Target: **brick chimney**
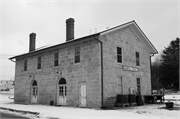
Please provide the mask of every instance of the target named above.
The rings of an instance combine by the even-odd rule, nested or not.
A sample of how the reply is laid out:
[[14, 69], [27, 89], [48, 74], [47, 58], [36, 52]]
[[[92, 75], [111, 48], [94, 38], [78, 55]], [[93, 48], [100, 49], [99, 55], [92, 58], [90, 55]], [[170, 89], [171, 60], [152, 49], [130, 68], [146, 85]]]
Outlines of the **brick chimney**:
[[68, 41], [74, 39], [74, 19], [72, 18], [70, 18], [66, 20], [66, 41]]
[[35, 50], [36, 38], [36, 34], [34, 33], [32, 33], [28, 36], [30, 37], [29, 40], [29, 52], [34, 51]]

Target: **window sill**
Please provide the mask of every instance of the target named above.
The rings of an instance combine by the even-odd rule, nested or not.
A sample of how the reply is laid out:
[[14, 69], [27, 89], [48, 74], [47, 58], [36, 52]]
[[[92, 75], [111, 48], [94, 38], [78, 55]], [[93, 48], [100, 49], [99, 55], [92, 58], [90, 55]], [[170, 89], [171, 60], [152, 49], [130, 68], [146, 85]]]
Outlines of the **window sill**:
[[123, 65], [123, 63], [121, 63], [117, 62], [118, 65]]
[[42, 71], [42, 67], [41, 69], [36, 69], [36, 71]]
[[59, 66], [55, 66], [52, 68], [56, 69], [60, 67]]

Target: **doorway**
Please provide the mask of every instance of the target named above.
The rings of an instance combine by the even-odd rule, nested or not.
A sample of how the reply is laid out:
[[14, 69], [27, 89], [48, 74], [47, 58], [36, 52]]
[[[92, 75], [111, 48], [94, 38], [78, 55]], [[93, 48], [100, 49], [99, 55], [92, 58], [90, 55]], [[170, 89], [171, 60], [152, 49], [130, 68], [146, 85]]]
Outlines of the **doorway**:
[[38, 93], [38, 88], [37, 81], [35, 79], [32, 83], [31, 96], [31, 102], [33, 103], [37, 103]]
[[67, 93], [66, 84], [66, 80], [63, 78], [61, 78], [58, 83], [58, 90], [57, 88], [58, 92], [58, 105], [66, 105], [66, 99]]
[[86, 84], [82, 83], [81, 85], [80, 83], [79, 93], [80, 91], [79, 96], [79, 100], [80, 98], [79, 103], [80, 107], [86, 107]]

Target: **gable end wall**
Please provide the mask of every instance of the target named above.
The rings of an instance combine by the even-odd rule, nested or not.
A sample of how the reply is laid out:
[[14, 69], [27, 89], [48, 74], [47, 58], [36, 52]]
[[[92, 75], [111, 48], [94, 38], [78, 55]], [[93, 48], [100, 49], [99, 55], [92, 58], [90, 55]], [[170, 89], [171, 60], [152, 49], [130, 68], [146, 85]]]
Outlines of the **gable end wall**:
[[[129, 88], [134, 88], [135, 90], [137, 89], [136, 78], [141, 78], [141, 94], [143, 95], [147, 95], [151, 94], [151, 87], [150, 66], [150, 62], [149, 58], [150, 54], [148, 50], [144, 44], [142, 42], [136, 35], [130, 27], [125, 27], [125, 28], [112, 32], [108, 33], [104, 35], [100, 36], [100, 39], [103, 43], [104, 70], [104, 103], [106, 103], [108, 97], [116, 96], [118, 94], [129, 94]], [[122, 49], [122, 54], [123, 56], [122, 63], [118, 63], [117, 60], [117, 47], [121, 47]], [[123, 65], [136, 68], [139, 70], [137, 72], [127, 71], [122, 70]], [[140, 53], [140, 66], [136, 66], [135, 53], [136, 51]], [[122, 77], [123, 83], [123, 89], [120, 85], [118, 78]]]

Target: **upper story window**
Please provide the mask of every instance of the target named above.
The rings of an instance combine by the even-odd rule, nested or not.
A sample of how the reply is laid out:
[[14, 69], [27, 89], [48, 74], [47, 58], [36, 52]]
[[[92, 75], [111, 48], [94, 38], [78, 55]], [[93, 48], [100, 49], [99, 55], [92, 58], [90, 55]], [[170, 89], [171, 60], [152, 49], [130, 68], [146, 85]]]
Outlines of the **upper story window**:
[[37, 65], [37, 69], [41, 69], [41, 56], [39, 57], [38, 57], [37, 61], [38, 59]]
[[118, 63], [122, 63], [122, 48], [121, 47], [117, 47], [117, 61]]
[[54, 67], [58, 66], [59, 65], [58, 61], [59, 63], [59, 53], [57, 52], [55, 53], [54, 54]]
[[24, 71], [27, 71], [27, 58], [24, 62]]
[[136, 52], [136, 66], [140, 66], [140, 56], [139, 52]]
[[81, 62], [80, 61], [80, 47], [76, 47], [75, 50], [75, 58], [74, 62], [77, 63]]

